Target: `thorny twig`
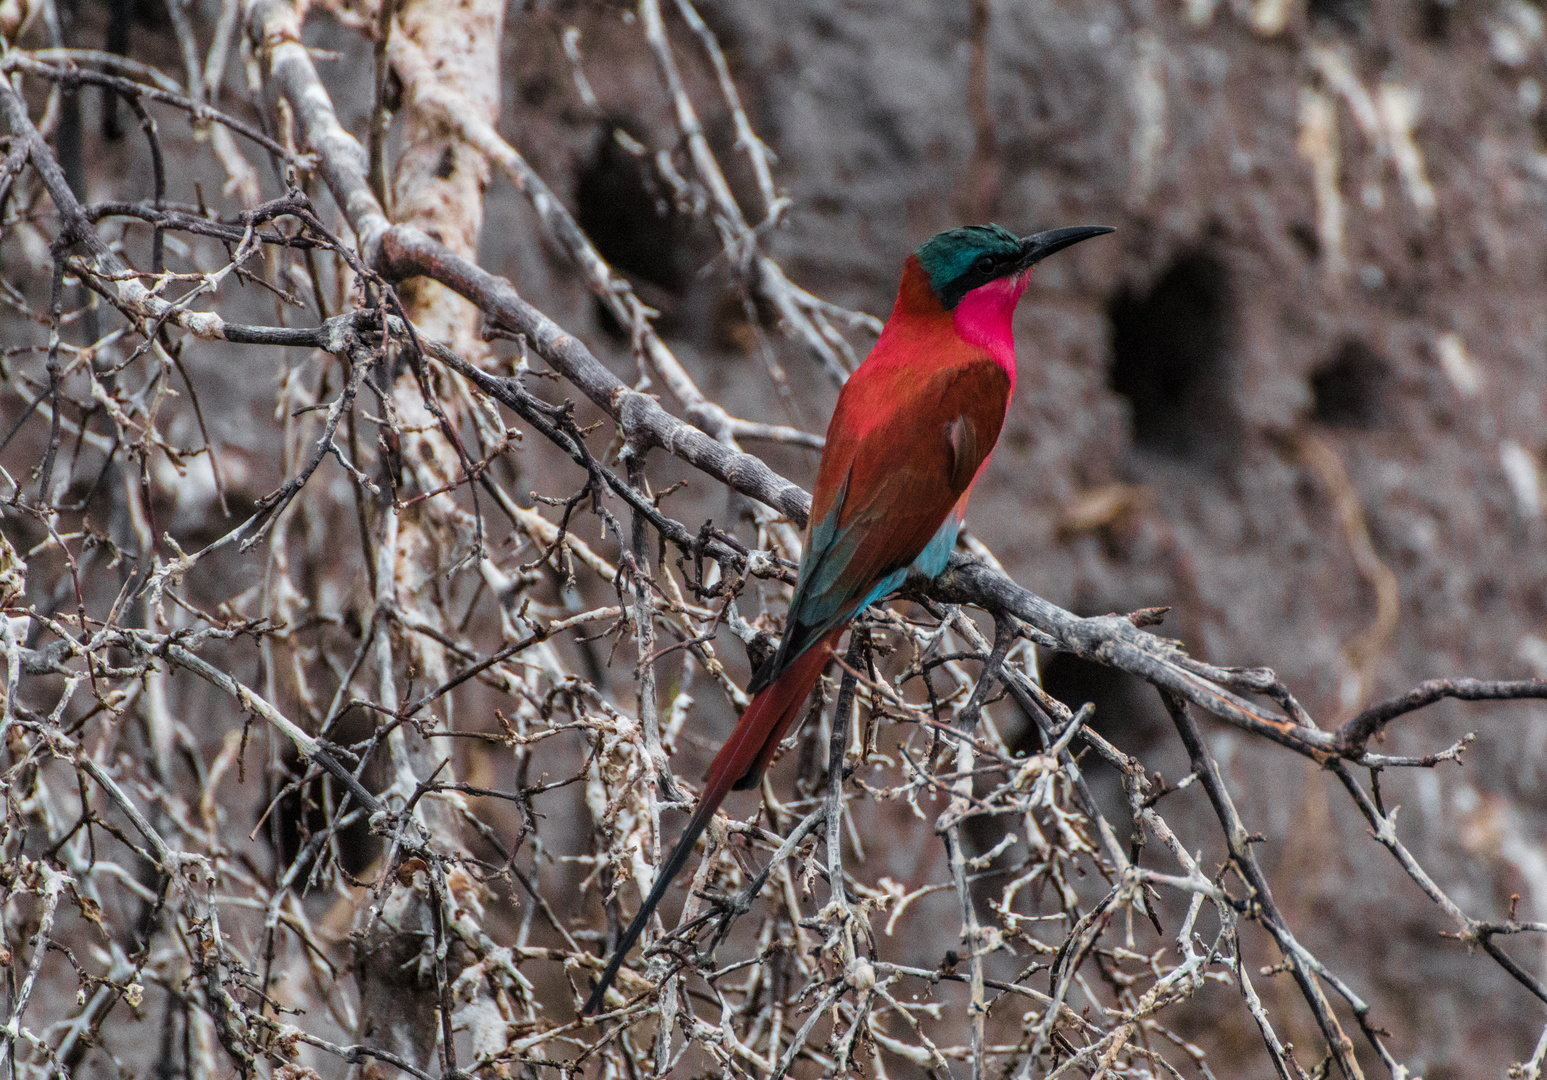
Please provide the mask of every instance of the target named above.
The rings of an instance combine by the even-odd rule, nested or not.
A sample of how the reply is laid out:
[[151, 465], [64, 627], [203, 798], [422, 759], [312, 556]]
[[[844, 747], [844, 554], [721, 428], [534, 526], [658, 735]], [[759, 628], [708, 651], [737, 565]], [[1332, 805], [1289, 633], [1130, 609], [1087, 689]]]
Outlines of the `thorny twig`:
[[[47, 335], [0, 370], [24, 410], [10, 429], [1, 494], [22, 553], [0, 547], [4, 658], [4, 949], [17, 958], [0, 1063], [65, 1076], [93, 1052], [114, 1004], [161, 1009], [197, 1062], [160, 1061], [164, 1072], [281, 1071], [328, 1060], [386, 1065], [424, 1080], [491, 1071], [571, 1075], [595, 1059], [608, 1075], [662, 1075], [690, 1060], [784, 1076], [802, 1062], [829, 1074], [892, 1063], [1019, 1075], [1212, 1073], [1168, 1019], [1209, 979], [1233, 982], [1280, 1078], [1307, 1075], [1273, 1025], [1242, 960], [1242, 934], [1271, 938], [1343, 1075], [1361, 1072], [1331, 1001], [1341, 997], [1388, 1074], [1405, 1077], [1371, 1006], [1299, 940], [1279, 906], [1193, 710], [1329, 768], [1396, 863], [1474, 945], [1538, 998], [1547, 989], [1495, 939], [1545, 932], [1539, 921], [1477, 918], [1443, 890], [1402, 838], [1378, 788], [1381, 771], [1457, 760], [1467, 742], [1409, 758], [1370, 750], [1396, 719], [1434, 702], [1547, 699], [1547, 683], [1436, 679], [1326, 731], [1270, 670], [1214, 668], [1148, 631], [1155, 613], [1079, 618], [1022, 588], [983, 558], [958, 553], [941, 579], [908, 586], [921, 608], [867, 615], [840, 664], [825, 768], [798, 734], [802, 794], [786, 803], [784, 774], [715, 827], [677, 928], [622, 978], [634, 1003], [598, 1020], [567, 1019], [568, 989], [601, 966], [596, 910], [618, 911], [659, 860], [663, 814], [692, 802], [669, 757], [746, 699], [722, 656], [725, 629], [759, 655], [772, 646], [810, 498], [743, 445], [759, 439], [819, 449], [808, 432], [735, 416], [705, 393], [545, 181], [382, 4], [369, 13], [379, 47], [369, 153], [340, 122], [302, 35], [303, 6], [272, 0], [227, 5], [207, 62], [186, 9], [173, 2], [187, 93], [139, 63], [83, 50], [6, 51], [0, 70], [71, 91], [92, 85], [126, 100], [146, 133], [153, 190], [83, 203], [11, 77], [0, 81], [8, 143], [0, 177], [6, 219], [53, 230], [48, 311], [18, 287], [6, 298]], [[715, 34], [690, 2], [639, 2], [638, 26], [725, 253], [717, 264], [838, 382], [857, 358], [842, 330], [879, 328], [800, 289], [767, 252], [788, 208]], [[385, 213], [388, 66], [405, 98], [519, 186], [569, 263], [629, 334], [641, 372], [670, 390], [671, 408], [618, 378], [591, 348], [441, 235]], [[283, 463], [245, 520], [223, 522], [199, 546], [175, 512], [205, 477], [225, 492], [184, 355], [231, 343], [282, 354]], [[1161, 691], [1193, 773], [1171, 788], [1101, 736], [1088, 703], [1054, 701], [1026, 670], [1028, 639], [1143, 678]], [[227, 212], [170, 200], [165, 114], [205, 131], [241, 202]], [[684, 25], [702, 52], [756, 186], [757, 213], [744, 211], [706, 132], [673, 36]], [[670, 455], [697, 485], [753, 499], [755, 538], [679, 522], [651, 474]], [[426, 316], [407, 295], [420, 276], [468, 301], [467, 315], [522, 346], [513, 367]], [[1219, 874], [1180, 842], [1160, 810], [1195, 784], [1217, 817]], [[258, 125], [212, 105], [238, 18], [250, 45]], [[1101, 811], [1085, 774], [1091, 755], [1118, 771], [1134, 820], [1129, 844]], [[933, 967], [896, 963], [894, 927], [916, 935], [929, 917], [960, 931]], [[227, 320], [235, 284], [258, 284], [282, 314], [271, 327]], [[393, 1009], [338, 978], [350, 919], [359, 975], [387, 942], [375, 980]], [[285, 191], [262, 201], [231, 136], [271, 156]], [[876, 868], [895, 833], [920, 847], [915, 880], [904, 886]], [[115, 329], [84, 341], [72, 282], [85, 284]], [[69, 939], [68, 906], [115, 933], [90, 955]], [[296, 292], [337, 313], [313, 327], [282, 324]], [[183, 378], [203, 444], [184, 448], [172, 372]], [[332, 229], [304, 192], [320, 179], [343, 217]], [[149, 265], [110, 235], [149, 227]], [[504, 538], [482, 517], [481, 492], [511, 524]], [[336, 896], [343, 922], [302, 900], [310, 892]], [[1018, 754], [1005, 732], [1025, 720], [1037, 733]], [[923, 910], [949, 892], [958, 917]], [[1540, 1075], [1545, 1038], [1520, 1075]], [[993, 618], [992, 644], [965, 608]], [[261, 586], [229, 585], [260, 564]], [[83, 1006], [54, 991], [74, 978]], [[99, 490], [114, 512], [87, 512]]]

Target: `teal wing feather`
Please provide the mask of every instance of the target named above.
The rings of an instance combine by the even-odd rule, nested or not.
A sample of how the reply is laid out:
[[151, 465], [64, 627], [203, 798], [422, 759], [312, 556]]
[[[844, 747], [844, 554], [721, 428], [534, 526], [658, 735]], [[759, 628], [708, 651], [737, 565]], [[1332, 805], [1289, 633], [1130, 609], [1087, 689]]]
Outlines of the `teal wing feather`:
[[991, 361], [937, 372], [915, 382], [887, 403], [885, 422], [873, 420], [850, 446], [848, 464], [823, 517], [813, 523], [779, 650], [759, 671], [748, 689], [753, 693], [772, 682], [803, 651], [870, 605], [902, 585], [912, 567], [932, 578], [944, 568], [961, 524], [959, 503], [997, 439], [1008, 396], [1008, 380]]
[[855, 588], [843, 572], [851, 567], [864, 536], [855, 521], [840, 527], [848, 494], [848, 482], [846, 478], [828, 513], [821, 521], [813, 523], [779, 649], [757, 674], [748, 688], [748, 693], [755, 693], [775, 680], [792, 661], [814, 643], [895, 586], [883, 590]]

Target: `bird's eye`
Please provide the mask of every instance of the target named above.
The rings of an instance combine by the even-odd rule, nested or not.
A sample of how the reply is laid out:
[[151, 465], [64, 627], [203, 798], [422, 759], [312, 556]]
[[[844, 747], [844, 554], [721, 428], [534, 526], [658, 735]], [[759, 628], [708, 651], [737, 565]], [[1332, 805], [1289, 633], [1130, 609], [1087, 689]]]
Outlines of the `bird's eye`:
[[985, 273], [991, 272], [995, 267], [995, 260], [992, 255], [984, 254], [977, 259], [974, 265], [976, 270]]

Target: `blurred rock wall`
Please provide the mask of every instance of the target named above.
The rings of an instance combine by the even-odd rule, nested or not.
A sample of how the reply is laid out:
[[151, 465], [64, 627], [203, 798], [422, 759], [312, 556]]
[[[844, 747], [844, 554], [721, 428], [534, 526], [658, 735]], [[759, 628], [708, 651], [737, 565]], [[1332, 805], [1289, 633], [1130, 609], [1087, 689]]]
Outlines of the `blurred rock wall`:
[[[1120, 232], [1041, 266], [1018, 323], [1022, 383], [999, 449], [976, 494], [969, 524], [1025, 585], [1086, 614], [1173, 604], [1166, 629], [1214, 664], [1272, 664], [1325, 726], [1430, 676], [1547, 677], [1547, 574], [1538, 469], [1547, 446], [1547, 281], [1543, 13], [1522, 1], [1313, 0], [1302, 3], [995, 2], [801, 2], [704, 4], [792, 206], [771, 246], [796, 281], [833, 300], [885, 315], [903, 256], [932, 231], [986, 217], [1021, 231], [1078, 223], [1116, 224]], [[667, 105], [624, 8], [540, 4], [512, 23], [506, 133], [575, 204], [603, 249], [638, 282], [702, 384], [739, 415], [788, 417], [820, 431], [835, 391], [805, 356], [780, 353], [799, 401], [791, 416], [746, 346], [750, 335], [718, 283], [695, 273], [718, 249], [711, 231], [667, 213], [610, 134], [620, 123], [653, 152], [673, 146]], [[1376, 844], [1320, 771], [1273, 747], [1218, 729], [1214, 735], [1296, 931], [1374, 1005], [1404, 1059], [1433, 1077], [1494, 1074], [1531, 1053], [1543, 1007], [1495, 967], [1439, 934], [1449, 924]], [[1543, 769], [1547, 707], [1442, 704], [1398, 724], [1383, 750], [1428, 753], [1476, 730], [1464, 767], [1384, 777], [1406, 841], [1475, 917], [1547, 916]], [[1139, 685], [1068, 659], [1051, 660], [1047, 681], [1070, 701], [1095, 700], [1099, 727], [1174, 780], [1186, 770], [1156, 701]], [[484, 254], [570, 325], [606, 335], [585, 295], [567, 284], [545, 294], [540, 259], [488, 238]], [[1277, 979], [1268, 1000], [1301, 1046], [1314, 1044], [1309, 1019]], [[560, 37], [572, 25], [597, 108], [581, 106]], [[1240, 1048], [1242, 1070], [1267, 1069], [1247, 1030], [1215, 1030], [1203, 1039]], [[770, 458], [807, 483], [813, 459], [791, 450]], [[1530, 971], [1547, 969], [1536, 943], [1509, 946]], [[730, 119], [703, 107], [729, 161]], [[1194, 841], [1210, 835], [1201, 797]]]
[[[795, 281], [828, 299], [885, 316], [902, 258], [934, 230], [987, 218], [1021, 231], [1078, 223], [1115, 224], [1118, 234], [1045, 263], [1021, 309], [1019, 395], [968, 522], [1020, 582], [1085, 614], [1171, 604], [1165, 629], [1213, 664], [1272, 664], [1325, 727], [1430, 676], [1547, 677], [1547, 561], [1539, 471], [1547, 445], [1547, 172], [1543, 11], [1525, 0], [950, 0], [712, 2], [703, 5], [791, 205], [768, 245]], [[652, 155], [679, 150], [667, 101], [627, 5], [533, 2], [507, 18], [502, 131], [564, 197], [609, 259], [629, 275], [701, 386], [737, 414], [823, 429], [837, 388], [726, 288], [713, 227], [686, 208]], [[1289, 753], [1216, 727], [1211, 733], [1295, 932], [1370, 1001], [1400, 1057], [1432, 1077], [1494, 1075], [1532, 1052], [1543, 1008], [1488, 960], [1439, 935], [1451, 925], [1375, 843], [1324, 775]], [[1399, 722], [1382, 749], [1428, 753], [1476, 730], [1465, 766], [1384, 777], [1405, 841], [1473, 917], [1546, 919], [1547, 706], [1446, 704]], [[627, 374], [629, 349], [541, 233], [519, 192], [491, 187], [480, 259]], [[242, 367], [230, 349], [190, 354], [213, 430], [230, 449], [237, 499], [270, 490], [271, 367]], [[1186, 762], [1148, 690], [1098, 668], [1050, 657], [1048, 687], [1070, 702], [1095, 701], [1097, 726], [1174, 781]], [[1207, 988], [1183, 1031], [1209, 1049], [1217, 1075], [1263, 1075], [1268, 1065], [1231, 989]], [[343, 52], [323, 69], [346, 125], [364, 136], [371, 64], [359, 36], [314, 15], [310, 43]], [[754, 192], [705, 58], [673, 16], [679, 60], [734, 185]], [[148, 190], [143, 147], [134, 141], [92, 148], [95, 184]], [[1291, 984], [1276, 978], [1262, 990], [1281, 1032], [1308, 1049], [1318, 1040]], [[1207, 804], [1192, 791], [1169, 804], [1189, 843], [1217, 862]], [[196, 533], [213, 498], [169, 479], [179, 536]], [[686, 522], [733, 513], [722, 494], [689, 489], [669, 505]], [[815, 455], [777, 447], [766, 456], [780, 471], [809, 484]], [[169, 36], [138, 30], [136, 53], [175, 71]], [[1540, 945], [1518, 939], [1507, 946], [1531, 972], [1547, 971]], [[1091, 764], [1113, 815], [1123, 816], [1115, 781]], [[270, 301], [252, 295], [253, 321], [263, 321]], [[192, 198], [180, 173], [169, 197]]]

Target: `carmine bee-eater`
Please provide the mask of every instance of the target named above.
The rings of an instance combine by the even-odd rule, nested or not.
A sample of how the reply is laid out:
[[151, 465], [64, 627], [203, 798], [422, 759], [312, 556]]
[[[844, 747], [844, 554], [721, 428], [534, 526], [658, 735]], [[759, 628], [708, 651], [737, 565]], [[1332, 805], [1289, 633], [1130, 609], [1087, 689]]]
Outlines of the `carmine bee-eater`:
[[590, 996], [584, 1012], [596, 1013], [617, 970], [728, 792], [755, 787], [849, 622], [864, 608], [900, 587], [912, 571], [932, 579], [944, 570], [961, 528], [969, 493], [997, 441], [1017, 378], [1012, 316], [1037, 261], [1083, 240], [1114, 231], [1101, 225], [1063, 228], [1018, 238], [1000, 226], [954, 228], [930, 238], [906, 260], [895, 306], [873, 349], [842, 389], [828, 429], [810, 510], [809, 535], [780, 646], [755, 675], [747, 690], [755, 695], [710, 767], [700, 802]]

